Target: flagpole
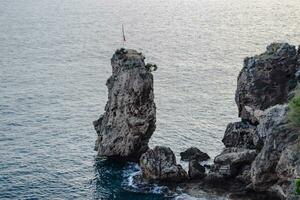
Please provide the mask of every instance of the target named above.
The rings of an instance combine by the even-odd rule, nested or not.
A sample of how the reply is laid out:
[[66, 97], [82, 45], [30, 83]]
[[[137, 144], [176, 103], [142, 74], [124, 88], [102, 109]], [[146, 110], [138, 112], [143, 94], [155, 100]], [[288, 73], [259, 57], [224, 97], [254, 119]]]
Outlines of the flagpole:
[[125, 44], [126, 40], [125, 36], [124, 25], [122, 23], [122, 27], [123, 41], [123, 48], [125, 48]]

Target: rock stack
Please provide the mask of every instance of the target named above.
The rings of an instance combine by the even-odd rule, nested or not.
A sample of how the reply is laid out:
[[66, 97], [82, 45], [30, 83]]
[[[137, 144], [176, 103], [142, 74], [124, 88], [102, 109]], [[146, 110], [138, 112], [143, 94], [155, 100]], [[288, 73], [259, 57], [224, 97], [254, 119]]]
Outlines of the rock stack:
[[105, 107], [105, 112], [98, 120], [94, 121], [94, 126], [98, 136], [95, 146], [95, 150], [98, 151], [98, 155], [113, 158], [134, 161], [138, 161], [141, 155], [148, 150], [148, 142], [155, 129], [156, 115], [156, 109], [154, 101], [153, 86], [153, 76], [148, 65], [146, 66], [144, 61], [145, 57], [140, 53], [134, 50], [126, 49], [128, 50], [122, 49], [116, 51], [111, 60], [112, 70], [112, 76], [107, 80], [108, 94], [108, 100]]

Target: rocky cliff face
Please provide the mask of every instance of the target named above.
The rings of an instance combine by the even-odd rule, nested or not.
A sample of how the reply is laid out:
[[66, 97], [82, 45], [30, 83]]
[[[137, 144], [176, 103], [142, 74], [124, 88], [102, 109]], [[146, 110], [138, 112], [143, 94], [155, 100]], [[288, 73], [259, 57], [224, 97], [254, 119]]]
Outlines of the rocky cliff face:
[[297, 84], [298, 78], [297, 72], [300, 68], [299, 60], [300, 56], [295, 47], [288, 44], [275, 43], [268, 46], [266, 52], [258, 56], [245, 59], [244, 67], [239, 75], [236, 93], [236, 101], [239, 110], [240, 122], [230, 123], [227, 128], [224, 135], [223, 142], [226, 148], [220, 155], [215, 158], [211, 173], [208, 177], [214, 176], [219, 179], [229, 179], [237, 181], [243, 185], [245, 190], [266, 193], [278, 199], [291, 199], [296, 198], [293, 191], [293, 184], [295, 179], [299, 177], [299, 170], [300, 158], [299, 151], [300, 129], [290, 125], [287, 118], [288, 106], [286, 105], [293, 90]]
[[97, 120], [93, 123], [98, 135], [95, 146], [95, 150], [98, 151], [98, 155], [128, 160], [133, 160], [137, 161], [140, 157], [142, 153], [146, 152], [148, 148], [148, 142], [155, 129], [156, 115], [156, 109], [154, 101], [153, 86], [153, 76], [149, 69], [148, 65], [145, 65], [143, 55], [134, 50], [129, 50], [121, 49], [116, 51], [111, 60], [112, 70], [112, 76], [107, 80], [108, 94], [108, 100], [105, 107], [105, 113]]
[[[142, 172], [141, 180], [169, 182], [179, 182], [198, 179], [200, 185], [205, 186], [212, 184], [218, 185], [222, 184], [234, 189], [234, 192], [246, 191], [260, 195], [259, 199], [282, 199], [294, 200], [299, 198], [294, 192], [294, 182], [296, 178], [300, 178], [300, 127], [291, 126], [287, 118], [288, 108], [287, 103], [293, 94], [293, 90], [300, 80], [300, 50], [297, 51], [295, 47], [285, 43], [273, 43], [267, 47], [267, 51], [260, 55], [245, 59], [244, 66], [238, 77], [237, 88], [235, 97], [241, 121], [232, 123], [227, 126], [223, 140], [225, 148], [221, 154], [215, 157], [213, 166], [202, 166], [201, 161], [209, 159], [208, 155], [193, 147], [181, 153], [182, 160], [189, 161], [189, 170], [187, 174], [181, 166], [177, 164], [174, 154], [169, 147], [158, 146], [153, 149], [148, 149], [148, 142], [155, 129], [156, 113], [153, 92], [153, 77], [150, 70], [157, 67], [150, 64], [145, 65], [143, 55], [133, 50], [118, 50], [113, 56], [111, 61], [113, 70], [112, 75], [107, 82], [108, 92], [108, 101], [105, 108], [105, 113], [93, 123], [98, 134], [95, 148], [100, 156], [104, 156], [129, 160], [139, 160]], [[210, 170], [207, 175], [205, 167]]]
[[255, 124], [258, 122], [251, 114], [251, 110], [264, 110], [274, 105], [286, 103], [288, 98], [288, 94], [295, 86], [297, 81], [295, 76], [297, 65], [297, 61], [298, 55], [295, 47], [285, 43], [273, 43], [267, 47], [267, 50], [263, 54], [245, 59], [243, 68], [239, 74], [235, 99], [238, 106], [239, 115], [243, 120], [247, 120]]
[[[252, 185], [255, 190], [264, 191], [277, 194], [276, 195], [283, 199], [287, 198], [289, 192], [287, 191], [288, 185], [290, 185], [294, 179], [298, 178], [296, 174], [296, 163], [300, 161], [300, 157], [286, 156], [288, 154], [288, 148], [295, 146], [300, 135], [300, 133], [298, 129], [289, 125], [287, 119], [287, 105], [277, 105], [268, 109], [264, 112], [263, 116], [268, 116], [267, 120], [263, 117], [259, 125], [265, 129], [258, 129], [258, 134], [265, 134], [264, 145], [252, 164], [251, 169], [251, 175]], [[295, 149], [294, 154], [299, 156], [299, 150]], [[285, 115], [278, 115], [278, 110]], [[268, 125], [272, 124], [272, 126]], [[268, 129], [268, 131], [264, 130]]]

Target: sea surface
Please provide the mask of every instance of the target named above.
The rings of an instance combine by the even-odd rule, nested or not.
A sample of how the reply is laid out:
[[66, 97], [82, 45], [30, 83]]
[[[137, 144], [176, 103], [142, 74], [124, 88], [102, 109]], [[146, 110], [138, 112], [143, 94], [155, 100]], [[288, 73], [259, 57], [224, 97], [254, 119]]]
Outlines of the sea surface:
[[[159, 69], [154, 73], [155, 89], [155, 99], [157, 106], [157, 129], [151, 139], [150, 146], [163, 145], [171, 147], [177, 155], [188, 147], [195, 146], [208, 153], [212, 158], [224, 148], [221, 141], [227, 123], [237, 121], [237, 108], [234, 101], [237, 74], [242, 67], [244, 57], [254, 55], [264, 51], [266, 45], [274, 41], [287, 42], [296, 45], [300, 44], [300, 0], [121, 0], [0, 0], [0, 199], [91, 199], [150, 200], [170, 199], [158, 187], [145, 191], [132, 185], [132, 174], [139, 172], [138, 167], [132, 163], [117, 164], [103, 159], [97, 159], [93, 150], [96, 134], [91, 123], [103, 112], [107, 97], [106, 79], [111, 75], [110, 59], [115, 50], [123, 46], [121, 28], [123, 23], [127, 40], [124, 47], [136, 49], [146, 55], [146, 62], [155, 62]], [[214, 199], [203, 194], [200, 199]]]

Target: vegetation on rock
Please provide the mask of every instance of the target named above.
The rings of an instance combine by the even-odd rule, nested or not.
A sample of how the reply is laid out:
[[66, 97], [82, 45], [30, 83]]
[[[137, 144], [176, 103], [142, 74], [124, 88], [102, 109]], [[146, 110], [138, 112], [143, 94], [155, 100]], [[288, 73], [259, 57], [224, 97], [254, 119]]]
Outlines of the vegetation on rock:
[[151, 63], [147, 63], [145, 66], [148, 71], [151, 72], [156, 71], [158, 67], [157, 66], [156, 64]]
[[300, 126], [300, 89], [299, 86], [295, 93], [295, 96], [290, 100], [289, 105], [288, 117], [290, 122], [294, 125], [296, 126]]
[[300, 179], [296, 179], [295, 182], [295, 193], [298, 195], [300, 195]]

